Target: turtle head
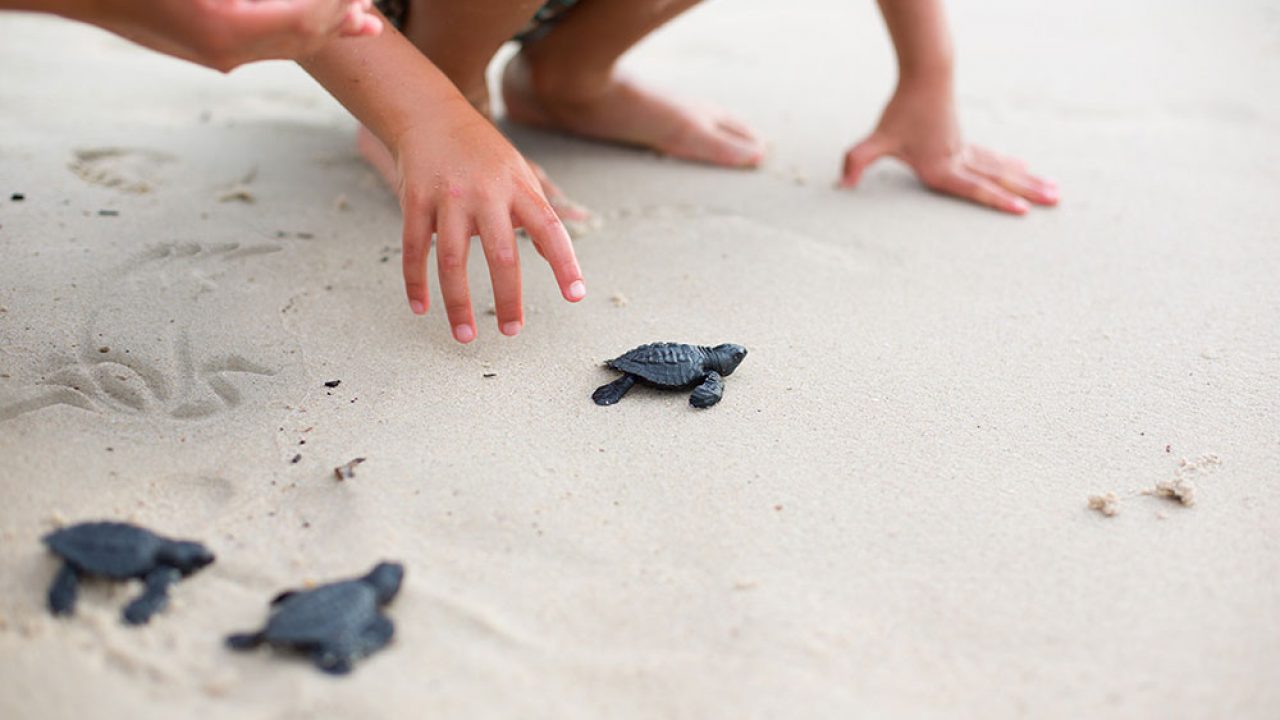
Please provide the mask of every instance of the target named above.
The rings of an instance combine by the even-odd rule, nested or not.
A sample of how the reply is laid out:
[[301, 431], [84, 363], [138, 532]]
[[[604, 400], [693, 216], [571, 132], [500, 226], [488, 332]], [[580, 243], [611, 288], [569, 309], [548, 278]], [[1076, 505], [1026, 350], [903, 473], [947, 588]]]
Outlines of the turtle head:
[[390, 562], [381, 562], [363, 579], [375, 589], [380, 604], [385, 604], [391, 601], [399, 591], [404, 574], [404, 569], [401, 564]]
[[205, 546], [197, 542], [185, 541], [172, 541], [159, 551], [160, 561], [180, 571], [184, 576], [189, 575], [212, 563], [216, 557]]
[[714, 370], [723, 376], [727, 376], [733, 373], [746, 356], [748, 351], [745, 347], [734, 344], [722, 344], [713, 348], [711, 361]]

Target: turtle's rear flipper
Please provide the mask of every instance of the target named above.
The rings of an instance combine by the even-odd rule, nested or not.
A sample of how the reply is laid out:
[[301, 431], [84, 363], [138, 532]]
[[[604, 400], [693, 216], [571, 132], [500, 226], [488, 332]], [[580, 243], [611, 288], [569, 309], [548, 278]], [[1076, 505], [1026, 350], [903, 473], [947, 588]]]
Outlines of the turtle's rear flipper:
[[713, 371], [709, 373], [703, 383], [694, 390], [690, 398], [690, 403], [693, 407], [701, 409], [708, 408], [716, 404], [723, 398], [724, 384], [722, 376]]
[[145, 589], [143, 594], [127, 605], [124, 610], [123, 615], [126, 622], [133, 625], [144, 624], [148, 622], [153, 614], [160, 610], [167, 604], [169, 587], [181, 578], [181, 573], [176, 569], [168, 566], [155, 569], [145, 577]]
[[255, 648], [262, 644], [265, 640], [265, 636], [261, 631], [254, 633], [241, 633], [228, 636], [225, 640], [226, 645], [232, 649], [241, 650], [247, 650]]
[[55, 615], [70, 615], [73, 611], [76, 603], [78, 583], [78, 575], [74, 568], [68, 563], [64, 563], [60, 569], [49, 589], [48, 596], [48, 605], [51, 612]]
[[347, 675], [353, 670], [354, 658], [347, 648], [334, 645], [321, 647], [312, 652], [312, 661], [315, 666], [326, 673], [334, 675]]
[[597, 405], [606, 406], [614, 404], [621, 400], [637, 381], [634, 375], [626, 374], [616, 380], [600, 387], [593, 393], [592, 398]]

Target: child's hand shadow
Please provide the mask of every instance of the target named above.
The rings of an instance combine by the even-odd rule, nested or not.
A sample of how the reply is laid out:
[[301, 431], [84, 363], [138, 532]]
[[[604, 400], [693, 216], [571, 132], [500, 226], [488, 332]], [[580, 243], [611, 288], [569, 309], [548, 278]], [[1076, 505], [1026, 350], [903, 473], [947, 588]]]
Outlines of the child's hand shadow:
[[867, 167], [883, 156], [895, 157], [910, 166], [919, 179], [932, 190], [975, 202], [1004, 212], [1021, 215], [1029, 210], [1029, 202], [1045, 206], [1057, 205], [1059, 197], [1056, 182], [1031, 174], [1023, 161], [963, 141], [949, 88], [899, 85], [874, 131], [846, 153], [840, 187], [854, 187]]

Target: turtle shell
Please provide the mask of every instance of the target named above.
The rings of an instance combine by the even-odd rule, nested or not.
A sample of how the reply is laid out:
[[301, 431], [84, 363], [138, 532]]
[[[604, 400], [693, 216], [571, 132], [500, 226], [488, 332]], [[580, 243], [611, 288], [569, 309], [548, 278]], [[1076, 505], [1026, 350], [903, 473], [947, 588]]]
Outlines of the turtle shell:
[[375, 588], [359, 579], [325, 585], [306, 591], [297, 592], [281, 600], [273, 609], [264, 632], [265, 638], [271, 643], [296, 646], [310, 646], [328, 643], [338, 638], [356, 636], [379, 614], [379, 608]]
[[675, 343], [654, 343], [637, 347], [605, 364], [616, 370], [637, 376], [644, 381], [655, 386], [669, 388], [681, 388], [701, 383], [706, 377], [705, 363], [709, 356], [708, 349], [697, 346]]
[[125, 523], [107, 522], [89, 522], [63, 528], [46, 535], [43, 540], [50, 550], [63, 558], [81, 572], [116, 579], [126, 579], [142, 576], [155, 569], [158, 550], [169, 541], [145, 529]]

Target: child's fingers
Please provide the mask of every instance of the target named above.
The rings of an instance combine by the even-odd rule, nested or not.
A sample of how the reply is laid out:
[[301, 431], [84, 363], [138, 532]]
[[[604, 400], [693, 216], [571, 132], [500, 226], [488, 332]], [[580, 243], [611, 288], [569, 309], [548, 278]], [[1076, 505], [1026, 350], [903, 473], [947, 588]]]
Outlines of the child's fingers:
[[470, 223], [460, 208], [446, 206], [440, 212], [440, 218], [437, 224], [437, 245], [436, 252], [441, 291], [454, 338], [461, 343], [469, 343], [477, 336], [469, 292], [467, 273], [467, 259], [470, 241]]
[[528, 166], [541, 186], [542, 193], [562, 220], [577, 221], [588, 221], [591, 217], [591, 213], [568, 198], [563, 192], [536, 163], [527, 162]]
[[370, 14], [366, 14], [363, 19], [363, 24], [359, 33], [360, 36], [374, 37], [380, 35], [384, 28], [383, 21], [376, 15]]
[[419, 315], [426, 313], [429, 306], [427, 259], [433, 231], [431, 211], [421, 207], [410, 206], [405, 208], [402, 247], [402, 269], [408, 301], [413, 312]]
[[364, 25], [365, 12], [357, 5], [353, 4], [348, 7], [338, 32], [345, 37], [360, 36]]
[[1059, 198], [1056, 185], [1050, 181], [1045, 181], [1024, 172], [1013, 172], [1005, 170], [987, 176], [1008, 190], [1036, 204], [1047, 206], [1055, 205]]
[[1053, 181], [1039, 178], [1026, 171], [1024, 164], [996, 156], [977, 154], [967, 163], [973, 171], [989, 178], [1008, 190], [1032, 202], [1042, 205], [1055, 205], [1058, 200], [1057, 186]]
[[957, 168], [944, 174], [930, 183], [930, 187], [938, 191], [973, 201], [1004, 212], [1020, 215], [1025, 214], [1029, 209], [1026, 201], [1003, 188], [992, 180], [963, 168]]
[[581, 301], [587, 292], [569, 235], [553, 208], [537, 193], [530, 191], [517, 197], [513, 209], [521, 225], [528, 233], [539, 252], [551, 267], [564, 298], [571, 302]]
[[522, 284], [518, 253], [509, 213], [489, 212], [479, 218], [478, 228], [490, 274], [499, 329], [504, 335], [513, 336], [518, 334], [523, 325], [522, 302]]
[[841, 178], [839, 183], [840, 187], [849, 188], [856, 186], [867, 167], [883, 156], [890, 154], [891, 150], [889, 143], [877, 135], [873, 135], [856, 145], [845, 154]]
[[1026, 162], [1018, 158], [1002, 154], [980, 145], [969, 145], [967, 149], [975, 161], [987, 165], [997, 165], [1020, 171], [1026, 171], [1027, 167]]

